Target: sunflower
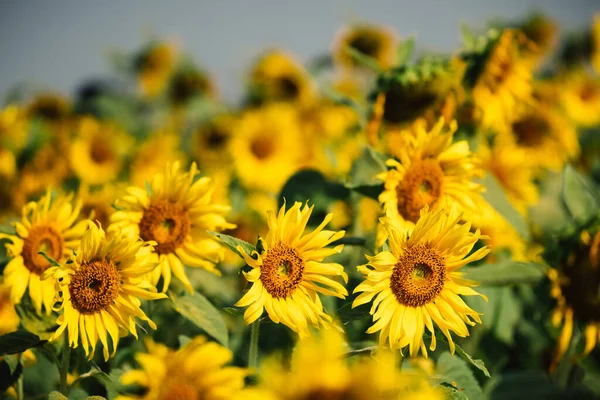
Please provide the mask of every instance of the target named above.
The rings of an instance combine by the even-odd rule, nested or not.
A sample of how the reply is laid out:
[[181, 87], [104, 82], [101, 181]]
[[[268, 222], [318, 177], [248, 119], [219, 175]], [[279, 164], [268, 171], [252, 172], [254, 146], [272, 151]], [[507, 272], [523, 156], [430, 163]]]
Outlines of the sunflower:
[[391, 67], [395, 60], [397, 39], [394, 31], [388, 27], [366, 24], [359, 24], [343, 28], [338, 34], [334, 42], [332, 53], [336, 63], [343, 67], [351, 69], [361, 67], [347, 51], [347, 47], [359, 52], [376, 60], [381, 67], [385, 69]]
[[201, 400], [225, 400], [238, 398], [245, 385], [244, 379], [249, 374], [247, 369], [226, 365], [233, 360], [233, 354], [231, 350], [214, 342], [210, 342], [203, 336], [198, 336], [176, 351], [154, 342], [150, 339], [146, 340], [147, 353], [137, 353], [135, 358], [141, 369], [126, 371], [121, 378], [121, 384], [138, 386], [143, 390], [143, 394], [130, 394], [117, 396], [116, 400], [166, 400], [170, 399]]
[[359, 400], [382, 399], [410, 399], [421, 398], [442, 400], [443, 396], [441, 392], [430, 387], [425, 376], [416, 372], [398, 370], [395, 358], [389, 351], [379, 351], [375, 358], [363, 357], [352, 363], [347, 362], [345, 354], [349, 349], [343, 337], [334, 330], [328, 330], [298, 343], [289, 362], [278, 355], [270, 356], [263, 362], [260, 376], [261, 380], [255, 391], [268, 399], [292, 400], [315, 399], [348, 399]]
[[559, 80], [560, 89], [558, 93], [559, 101], [567, 116], [577, 125], [583, 127], [591, 127], [600, 123], [600, 78], [592, 76], [587, 72], [582, 70], [578, 70], [570, 72]]
[[472, 181], [474, 177], [482, 176], [484, 172], [477, 164], [477, 159], [470, 150], [468, 144], [465, 140], [452, 143], [457, 126], [455, 120], [445, 129], [443, 117], [430, 132], [425, 131], [424, 124], [415, 124], [412, 131], [405, 135], [405, 145], [397, 151], [400, 162], [391, 159], [386, 163], [392, 169], [377, 176], [385, 182], [385, 189], [379, 197], [387, 215], [414, 223], [419, 219], [421, 209], [428, 204], [434, 210], [446, 195], [461, 206], [463, 210], [474, 214], [478, 205], [485, 200], [480, 196], [483, 186]]
[[41, 93], [31, 100], [26, 109], [27, 114], [29, 118], [36, 118], [53, 125], [60, 125], [68, 121], [72, 113], [72, 106], [68, 99], [61, 94], [46, 92], [48, 93]]
[[236, 173], [244, 187], [276, 193], [280, 190], [289, 177], [302, 167], [306, 159], [306, 145], [302, 140], [302, 133], [297, 113], [292, 107], [282, 104], [273, 104], [260, 109], [248, 111], [242, 116], [236, 125], [233, 137], [229, 144], [229, 151], [233, 159]]
[[12, 180], [17, 172], [16, 158], [13, 152], [0, 146], [0, 182], [7, 180]]
[[510, 202], [521, 214], [525, 215], [529, 207], [535, 205], [539, 200], [539, 192], [534, 180], [535, 179], [538, 163], [532, 160], [532, 150], [509, 144], [504, 144], [496, 143], [492, 147], [486, 142], [482, 140], [477, 149], [477, 155], [481, 161], [481, 165], [487, 172], [491, 173], [500, 184], [504, 190]]
[[149, 98], [153, 98], [162, 93], [165, 89], [173, 72], [175, 66], [177, 53], [176, 49], [172, 44], [164, 42], [155, 42], [147, 46], [135, 60], [134, 66], [138, 75], [138, 87], [142, 95]]
[[552, 286], [550, 294], [558, 302], [551, 316], [551, 323], [557, 327], [562, 326], [554, 359], [550, 369], [554, 369], [568, 349], [570, 345], [576, 323], [581, 323], [584, 328], [585, 345], [583, 356], [589, 354], [596, 346], [600, 338], [600, 309], [599, 284], [600, 280], [599, 265], [600, 231], [596, 232], [593, 237], [588, 231], [584, 231], [580, 237], [581, 239], [567, 259], [557, 268], [549, 268], [548, 275]]
[[532, 45], [527, 47], [525, 50], [530, 49], [530, 54], [529, 55], [536, 64], [543, 60], [543, 57], [555, 48], [558, 41], [558, 29], [555, 21], [544, 15], [540, 14], [533, 14], [521, 24], [520, 29]]
[[250, 102], [256, 104], [263, 104], [267, 102], [291, 102], [301, 104], [305, 104], [309, 103], [313, 100], [315, 93], [315, 88], [308, 74], [300, 64], [291, 56], [280, 50], [271, 50], [261, 55], [253, 67], [250, 73], [249, 82]]
[[153, 176], [163, 170], [165, 164], [178, 161], [183, 162], [186, 160], [186, 156], [180, 148], [181, 144], [180, 136], [174, 133], [167, 131], [157, 131], [140, 144], [136, 150], [129, 168], [130, 174], [130, 183], [135, 186], [144, 186], [146, 182], [151, 180]]
[[21, 108], [15, 105], [9, 105], [0, 111], [0, 148], [4, 148], [16, 152], [20, 151], [26, 146], [28, 138], [29, 122], [25, 111]]
[[73, 203], [70, 196], [58, 196], [53, 199], [49, 191], [37, 202], [31, 202], [23, 207], [21, 221], [12, 223], [16, 232], [12, 235], [0, 233], [0, 239], [6, 239], [12, 242], [5, 244], [10, 260], [4, 270], [5, 284], [10, 287], [12, 303], [19, 304], [27, 288], [36, 312], [41, 313], [43, 305], [48, 315], [51, 311], [54, 297], [54, 286], [52, 280], [42, 281], [41, 276], [51, 265], [39, 252], [43, 252], [48, 256], [60, 262], [64, 261], [78, 245], [82, 235], [87, 225], [86, 221], [76, 222], [81, 208], [81, 201]]
[[525, 36], [519, 31], [506, 28], [497, 39], [491, 41], [489, 53], [481, 72], [475, 82], [472, 92], [475, 107], [482, 111], [482, 117], [481, 124], [485, 127], [495, 127], [504, 124], [512, 119], [515, 106], [519, 102], [526, 102], [530, 100], [532, 88], [532, 65], [519, 51]]
[[193, 143], [193, 147], [192, 151], [201, 169], [210, 172], [214, 170], [230, 170], [232, 166], [232, 159], [231, 155], [228, 151], [228, 147], [233, 135], [236, 119], [232, 114], [220, 114], [205, 124], [200, 126], [194, 133], [192, 139]]
[[214, 203], [212, 199], [214, 188], [211, 178], [207, 177], [196, 179], [199, 173], [194, 162], [188, 172], [180, 172], [180, 163], [166, 164], [163, 173], [157, 173], [149, 183], [146, 190], [132, 186], [127, 189], [127, 194], [114, 202], [118, 210], [112, 215], [109, 230], [121, 230], [131, 237], [157, 242], [155, 252], [149, 257], [160, 265], [152, 273], [152, 283], [156, 286], [162, 275], [163, 281], [162, 291], [166, 292], [170, 284], [172, 274], [181, 281], [191, 293], [193, 288], [185, 272], [184, 264], [190, 267], [200, 267], [219, 275], [215, 264], [222, 260], [224, 251], [219, 241], [206, 230], [219, 231], [234, 228], [234, 225], [226, 221], [225, 216], [230, 210], [229, 206]]
[[216, 96], [216, 90], [210, 78], [207, 73], [193, 66], [186, 66], [179, 69], [174, 73], [170, 80], [168, 90], [168, 95], [169, 99], [173, 105], [178, 106], [186, 104], [195, 97], [203, 96], [211, 98]]
[[55, 307], [56, 311], [63, 311], [56, 321], [59, 326], [50, 340], [56, 340], [67, 329], [69, 346], [75, 348], [81, 343], [87, 356], [91, 359], [94, 355], [98, 339], [102, 343], [104, 359], [108, 361], [109, 355], [108, 335], [110, 336], [114, 357], [118, 345], [120, 334], [128, 331], [137, 338], [136, 319], [146, 321], [153, 330], [156, 326], [141, 309], [141, 299], [154, 300], [168, 297], [163, 293], [156, 293], [156, 289], [143, 278], [157, 267], [152, 258], [152, 244], [117, 234], [107, 237], [103, 229], [88, 221], [88, 228], [82, 237], [80, 246], [68, 262], [48, 269], [43, 276], [51, 284], [55, 282], [56, 302], [61, 304]]
[[[515, 111], [515, 118], [507, 125], [498, 129], [501, 133], [497, 138], [500, 146], [507, 145], [515, 145], [525, 152], [521, 157], [529, 160], [528, 164], [538, 168], [544, 168], [559, 171], [567, 161], [579, 155], [580, 150], [577, 132], [574, 125], [558, 111], [537, 105], [523, 105]], [[513, 157], [513, 163], [519, 156], [517, 151], [512, 155], [507, 154], [505, 158]], [[526, 174], [522, 169], [521, 174], [524, 179]]]
[[430, 351], [435, 350], [436, 342], [433, 321], [446, 337], [453, 354], [455, 347], [450, 331], [461, 337], [469, 336], [467, 325], [482, 323], [479, 314], [464, 303], [460, 295], [481, 295], [471, 288], [477, 283], [462, 278], [458, 269], [471, 262], [480, 260], [491, 251], [485, 246], [471, 253], [477, 241], [485, 238], [478, 230], [470, 233], [471, 223], [459, 224], [463, 217], [455, 208], [448, 204], [430, 212], [429, 207], [424, 208], [417, 223], [413, 226], [397, 219], [383, 218], [383, 224], [389, 236], [390, 251], [384, 251], [372, 257], [367, 256], [368, 264], [359, 266], [358, 270], [365, 275], [365, 280], [353, 291], [360, 294], [353, 302], [353, 308], [374, 300], [370, 312], [373, 316], [374, 323], [366, 333], [380, 332], [379, 343], [384, 346], [387, 341], [392, 349], [402, 349], [409, 345], [411, 357], [420, 352], [427, 358], [427, 352], [423, 337], [425, 326], [431, 334]]
[[330, 213], [312, 233], [303, 234], [314, 207], [296, 202], [286, 213], [284, 204], [277, 215], [272, 211], [268, 213], [268, 221], [269, 231], [264, 239], [259, 239], [263, 249], [248, 255], [238, 248], [252, 271], [243, 274], [252, 285], [235, 306], [248, 307], [243, 316], [248, 325], [260, 317], [265, 309], [273, 322], [284, 324], [302, 337], [310, 336], [308, 324], [318, 328], [328, 326], [332, 319], [325, 312], [318, 293], [343, 298], [348, 294], [343, 285], [334, 278], [339, 276], [347, 283], [348, 278], [342, 265], [335, 263], [322, 263], [324, 258], [341, 252], [343, 244], [330, 248], [325, 247], [345, 236], [343, 231], [322, 230], [333, 217]]
[[11, 288], [0, 281], [0, 336], [10, 332], [16, 331], [20, 323], [20, 320], [15, 308], [14, 304], [11, 300]]
[[125, 193], [125, 189], [124, 184], [106, 184], [101, 187], [92, 187], [85, 185], [80, 185], [78, 192], [78, 197], [82, 203], [80, 219], [89, 219], [94, 221], [100, 223], [100, 226], [108, 226], [110, 221], [110, 217], [115, 210], [112, 205], [113, 201], [118, 198], [121, 193]]
[[83, 117], [79, 124], [77, 134], [70, 147], [70, 160], [73, 171], [82, 182], [89, 185], [107, 183], [115, 180], [119, 174], [123, 165], [124, 158], [131, 146], [131, 139], [125, 132], [110, 123], [100, 122], [90, 117]]
[[487, 244], [491, 249], [490, 254], [486, 257], [486, 262], [496, 262], [501, 258], [510, 255], [510, 259], [523, 262], [536, 261], [540, 251], [538, 247], [534, 245], [530, 245], [500, 213], [489, 204], [484, 203], [480, 208], [479, 212], [481, 217], [478, 223], [477, 228], [481, 230], [481, 234], [488, 237]]

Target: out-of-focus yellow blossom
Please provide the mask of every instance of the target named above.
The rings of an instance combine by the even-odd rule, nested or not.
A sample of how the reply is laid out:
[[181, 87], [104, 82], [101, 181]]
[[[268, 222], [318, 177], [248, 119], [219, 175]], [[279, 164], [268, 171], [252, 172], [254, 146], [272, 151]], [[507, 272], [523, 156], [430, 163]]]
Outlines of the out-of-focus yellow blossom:
[[55, 126], [67, 122], [72, 112], [72, 106], [69, 100], [60, 94], [47, 92], [38, 94], [27, 106], [26, 111], [29, 118], [36, 118]]
[[137, 147], [130, 166], [130, 183], [135, 186], [144, 186], [146, 182], [150, 182], [155, 174], [163, 171], [165, 164], [172, 163], [177, 161], [182, 162], [186, 162], [186, 155], [181, 149], [180, 136], [172, 132], [166, 131], [157, 131], [148, 138]]
[[99, 187], [92, 187], [83, 184], [79, 186], [78, 197], [82, 203], [79, 219], [88, 219], [101, 224], [99, 225], [107, 228], [110, 222], [110, 217], [115, 210], [112, 203], [118, 198], [125, 193], [125, 184], [106, 184]]
[[384, 69], [391, 67], [395, 60], [396, 54], [397, 39], [395, 33], [392, 29], [387, 27], [368, 24], [358, 24], [346, 27], [339, 31], [334, 41], [332, 52], [334, 59], [340, 66], [351, 69], [361, 67], [348, 52], [346, 48], [350, 48], [376, 60], [380, 66]]
[[559, 81], [558, 93], [560, 104], [568, 117], [578, 125], [584, 127], [591, 127], [600, 123], [600, 77], [594, 76], [583, 70], [577, 70], [566, 73]]
[[10, 287], [6, 285], [0, 280], [0, 336], [10, 332], [16, 331], [19, 325], [20, 321], [19, 317], [15, 309], [15, 305], [11, 299], [11, 291]]
[[153, 98], [164, 92], [168, 83], [175, 66], [177, 58], [177, 51], [173, 43], [161, 42], [151, 44], [135, 59], [135, 66], [138, 77], [138, 86], [141, 94], [149, 98]]
[[12, 151], [17, 152], [24, 148], [27, 143], [28, 137], [29, 121], [28, 121], [26, 112], [18, 106], [14, 105], [9, 105], [0, 111], [0, 148], [4, 148]]
[[216, 97], [216, 90], [209, 76], [204, 72], [193, 66], [185, 66], [176, 71], [171, 78], [169, 83], [168, 94], [169, 99], [173, 105], [178, 106], [184, 105], [194, 98], [203, 96], [206, 97]]
[[207, 123], [200, 126], [194, 133], [192, 139], [192, 151], [200, 168], [210, 174], [215, 170], [232, 169], [232, 158], [229, 149], [229, 143], [232, 137], [236, 119], [232, 114], [220, 114], [212, 119]]
[[70, 146], [70, 160], [72, 169], [78, 178], [85, 184], [102, 184], [115, 181], [121, 171], [124, 163], [124, 159], [133, 143], [132, 138], [114, 124], [98, 121], [90, 117], [83, 117], [79, 123], [76, 136]]

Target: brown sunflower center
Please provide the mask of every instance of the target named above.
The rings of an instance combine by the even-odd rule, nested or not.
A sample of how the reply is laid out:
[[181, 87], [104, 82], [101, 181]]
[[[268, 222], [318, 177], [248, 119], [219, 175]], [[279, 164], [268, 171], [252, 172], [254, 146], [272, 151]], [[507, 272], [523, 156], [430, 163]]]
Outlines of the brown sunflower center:
[[444, 173], [438, 161], [434, 159], [425, 159], [414, 162], [407, 171], [403, 179], [397, 186], [396, 191], [398, 202], [397, 208], [400, 215], [405, 219], [415, 222], [419, 219], [420, 211], [426, 205], [432, 206], [438, 201], [442, 194], [443, 188]]
[[293, 100], [297, 98], [300, 92], [299, 84], [295, 78], [290, 76], [285, 76], [277, 79], [276, 84], [277, 90], [279, 95], [281, 99], [286, 100]]
[[444, 286], [446, 279], [446, 266], [444, 258], [435, 250], [422, 245], [418, 245], [407, 249], [404, 254], [400, 257], [394, 268], [390, 281], [390, 287], [398, 302], [406, 306], [415, 307], [422, 306], [431, 302], [440, 294]]
[[175, 383], [170, 385], [160, 398], [162, 400], [201, 400], [204, 396], [200, 396], [197, 390], [191, 384], [181, 383]]
[[24, 241], [22, 254], [24, 265], [33, 273], [40, 275], [51, 265], [39, 252], [43, 252], [48, 256], [56, 260], [60, 259], [62, 255], [64, 242], [62, 237], [56, 229], [50, 226], [44, 225], [37, 225], [30, 229], [27, 237]]
[[269, 136], [265, 135], [261, 135], [253, 139], [250, 145], [250, 149], [253, 155], [259, 159], [259, 160], [263, 160], [267, 158], [274, 152], [275, 148], [273, 140]]
[[377, 58], [381, 47], [381, 43], [378, 37], [372, 34], [364, 33], [353, 38], [349, 43], [349, 47], [353, 48], [361, 53], [369, 56], [375, 58]]
[[205, 142], [207, 147], [211, 149], [218, 149], [223, 147], [227, 142], [228, 134], [219, 127], [211, 127], [206, 137]]
[[270, 295], [276, 298], [286, 298], [294, 292], [303, 279], [304, 265], [304, 261], [297, 250], [285, 244], [279, 244], [268, 251], [264, 257], [262, 257], [263, 262], [261, 268], [261, 272], [260, 279], [264, 287]]
[[512, 128], [517, 140], [517, 144], [528, 147], [537, 147], [541, 145], [551, 128], [549, 123], [546, 119], [539, 116], [532, 115], [517, 121], [512, 124]]
[[302, 400], [349, 400], [353, 399], [352, 393], [348, 393], [348, 390], [336, 389], [332, 388], [320, 387], [312, 390], [304, 396], [303, 395]]
[[182, 245], [189, 232], [191, 225], [187, 210], [182, 206], [168, 200], [161, 200], [151, 205], [144, 212], [142, 218], [139, 223], [140, 236], [143, 240], [148, 241], [152, 240], [157, 242], [155, 249], [158, 254], [172, 253]]
[[112, 161], [115, 157], [111, 144], [108, 141], [101, 137], [96, 137], [92, 142], [90, 148], [90, 157], [95, 163], [100, 164], [106, 163]]
[[579, 96], [582, 101], [587, 102], [585, 101], [590, 101], [594, 99], [598, 96], [598, 92], [596, 88], [592, 83], [588, 82], [586, 82], [581, 88], [579, 92]]
[[119, 273], [115, 265], [112, 261], [104, 260], [93, 260], [82, 264], [72, 277], [68, 287], [73, 307], [82, 314], [92, 314], [108, 308], [118, 296], [121, 282]]
[[430, 87], [422, 87], [422, 85], [404, 85], [394, 82], [386, 94], [383, 117], [385, 121], [396, 124], [412, 120], [422, 115], [429, 109], [436, 106], [444, 96], [444, 93], [436, 90]]

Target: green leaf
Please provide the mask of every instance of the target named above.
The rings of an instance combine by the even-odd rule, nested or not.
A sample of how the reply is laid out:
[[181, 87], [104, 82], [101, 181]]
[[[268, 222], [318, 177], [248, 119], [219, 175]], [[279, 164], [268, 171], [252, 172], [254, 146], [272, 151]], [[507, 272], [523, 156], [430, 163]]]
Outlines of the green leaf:
[[482, 196], [493, 206], [493, 208], [501, 214], [524, 239], [529, 238], [529, 230], [525, 221], [521, 215], [512, 205], [509, 201], [504, 190], [501, 185], [492, 174], [487, 174], [485, 178], [481, 179], [480, 182], [486, 189]]
[[450, 400], [468, 400], [469, 398], [464, 392], [455, 387], [451, 384], [446, 382], [442, 382], [440, 385], [441, 390], [444, 395], [445, 399]]
[[546, 267], [540, 264], [519, 262], [508, 260], [503, 262], [491, 264], [486, 264], [474, 267], [464, 268], [465, 278], [473, 280], [478, 282], [482, 285], [489, 286], [499, 286], [520, 283], [535, 283], [545, 278]]
[[477, 42], [476, 36], [467, 25], [463, 23], [463, 24], [460, 25], [460, 31], [462, 39], [464, 44], [467, 49], [471, 50], [475, 49], [476, 45], [476, 40]]
[[331, 243], [330, 246], [344, 245], [351, 246], [365, 246], [367, 241], [367, 239], [362, 237], [356, 237], [346, 236], [342, 238]]
[[596, 187], [588, 180], [574, 169], [571, 165], [567, 165], [563, 172], [563, 184], [562, 195], [563, 201], [567, 209], [575, 221], [579, 223], [585, 223], [598, 214], [598, 210], [600, 203], [598, 199], [598, 192]]
[[[455, 352], [466, 361], [476, 368], [483, 372], [486, 377], [490, 378], [491, 376], [484, 363], [482, 360], [473, 358], [463, 349], [455, 343]], [[436, 339], [445, 343], [449, 343], [446, 338], [441, 332], [435, 332]], [[424, 338], [430, 338], [431, 333], [427, 332], [424, 334]]]
[[313, 212], [314, 219], [310, 218], [312, 222], [317, 219], [321, 219], [329, 212], [328, 208], [332, 202], [339, 200], [346, 200], [349, 195], [349, 190], [345, 187], [337, 182], [329, 181], [320, 171], [309, 169], [299, 171], [289, 178], [282, 189], [279, 196], [280, 202], [279, 206], [283, 205], [284, 198], [288, 207], [297, 202], [303, 203], [307, 201], [314, 205], [315, 209]]
[[44, 258], [54, 267], [60, 267], [60, 264], [54, 259], [46, 254], [42, 251], [38, 251], [37, 255], [38, 254], [40, 255]]
[[36, 335], [26, 331], [20, 330], [0, 336], [0, 357], [9, 354], [15, 354], [23, 352], [31, 348], [42, 346], [46, 341], [42, 340]]
[[239, 251], [236, 246], [241, 246], [245, 253], [249, 255], [255, 250], [255, 247], [249, 243], [242, 240], [229, 235], [224, 234], [212, 231], [206, 231], [210, 234], [215, 236], [220, 239], [221, 242], [237, 254], [243, 259], [243, 255]]
[[464, 393], [471, 399], [477, 399], [481, 398], [483, 394], [481, 388], [474, 375], [464, 360], [452, 355], [448, 352], [444, 352], [440, 356], [437, 362], [437, 372], [448, 379], [447, 381]]
[[223, 318], [219, 312], [205, 297], [195, 291], [192, 295], [186, 294], [180, 297], [172, 293], [169, 296], [176, 311], [195, 325], [202, 330], [225, 346], [228, 346], [228, 333]]
[[16, 372], [20, 364], [18, 358], [14, 355], [9, 355], [11, 356], [7, 356], [3, 357], [3, 361], [8, 365], [11, 375], [12, 374]]
[[50, 393], [48, 397], [48, 400], [67, 400], [67, 397], [65, 396], [61, 393], [57, 391], [54, 391]]
[[224, 307], [223, 310], [224, 311], [231, 315], [236, 316], [236, 317], [243, 316], [244, 312], [239, 309], [234, 307]]
[[398, 46], [397, 53], [397, 66], [401, 66], [409, 62], [412, 55], [414, 51], [414, 37], [410, 37], [404, 41]]
[[366, 304], [353, 308], [351, 302], [348, 302], [338, 309], [336, 313], [340, 320], [345, 325], [353, 321], [363, 319], [369, 317], [370, 315], [369, 311], [371, 306], [368, 304]]
[[354, 162], [349, 175], [349, 181], [344, 185], [349, 189], [353, 190], [372, 198], [377, 199], [383, 188], [383, 182], [375, 176], [387, 171], [386, 162], [387, 157], [383, 154], [376, 151], [370, 147], [366, 147], [359, 158]]
[[79, 375], [71, 385], [71, 387], [75, 387], [78, 384], [83, 380], [89, 378], [94, 378], [104, 385], [106, 387], [113, 383], [112, 382], [108, 374], [104, 372], [93, 362], [91, 362], [92, 367], [89, 371], [83, 374]]
[[560, 398], [556, 396], [558, 391], [546, 373], [542, 371], [519, 371], [498, 376], [491, 381], [485, 388], [486, 397], [496, 400], [529, 399], [537, 399]]
[[17, 381], [23, 372], [23, 368], [21, 364], [17, 362], [17, 365], [15, 366], [12, 361], [6, 361], [4, 358], [0, 363], [0, 394], [3, 393]]
[[352, 47], [348, 46], [345, 49], [346, 53], [358, 64], [367, 68], [374, 72], [379, 73], [383, 72], [380, 66], [377, 61], [373, 58], [359, 51]]
[[52, 335], [58, 326], [56, 322], [56, 314], [46, 315], [47, 314], [38, 315], [35, 311], [21, 303], [15, 306], [16, 310], [21, 322], [21, 326], [27, 331], [36, 334], [43, 340], [48, 340]]

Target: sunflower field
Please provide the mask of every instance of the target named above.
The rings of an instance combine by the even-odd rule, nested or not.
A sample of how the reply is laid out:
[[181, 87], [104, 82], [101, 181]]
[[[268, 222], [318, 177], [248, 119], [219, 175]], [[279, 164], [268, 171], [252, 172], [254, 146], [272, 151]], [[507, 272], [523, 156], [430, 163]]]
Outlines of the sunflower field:
[[0, 399], [228, 400], [513, 399], [600, 399], [600, 115], [600, 13], [590, 21], [588, 30], [560, 36], [556, 21], [537, 13], [519, 21], [495, 22], [481, 32], [462, 27], [463, 45], [450, 54], [432, 54], [421, 49], [415, 37], [402, 37], [388, 27], [360, 22], [343, 27], [332, 41], [330, 53], [302, 63], [283, 49], [270, 49], [258, 55], [247, 69], [245, 93], [239, 104], [226, 104], [220, 97], [211, 75], [176, 43], [156, 37], [134, 53], [113, 53], [111, 79], [84, 82], [73, 96], [21, 86], [5, 94], [0, 111]]

